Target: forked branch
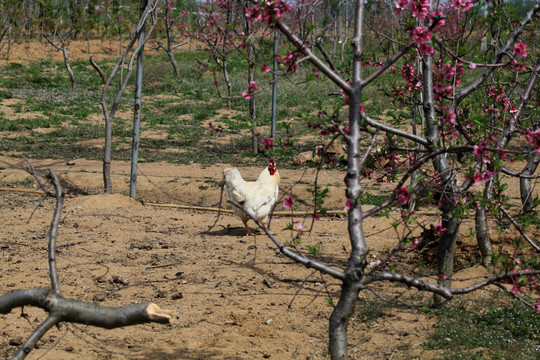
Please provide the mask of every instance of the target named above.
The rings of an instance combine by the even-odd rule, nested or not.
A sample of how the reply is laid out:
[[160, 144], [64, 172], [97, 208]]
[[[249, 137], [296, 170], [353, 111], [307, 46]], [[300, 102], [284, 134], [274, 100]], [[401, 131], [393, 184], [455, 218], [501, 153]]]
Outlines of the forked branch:
[[[32, 306], [44, 309], [50, 315], [34, 331], [16, 352], [12, 359], [24, 359], [51, 327], [61, 322], [69, 322], [95, 326], [109, 329], [150, 322], [163, 323], [169, 323], [174, 312], [160, 309], [158, 305], [151, 303], [135, 304], [117, 308], [101, 306], [93, 303], [88, 303], [63, 297], [60, 288], [57, 271], [56, 260], [56, 240], [63, 202], [63, 191], [59, 179], [52, 169], [48, 170], [55, 189], [53, 193], [46, 189], [43, 183], [39, 182], [39, 186], [49, 195], [56, 198], [56, 205], [51, 226], [49, 240], [49, 270], [51, 281], [51, 289], [35, 288], [13, 291], [0, 296], [0, 314], [6, 314], [17, 307]], [[38, 178], [31, 163], [28, 169], [34, 177]]]

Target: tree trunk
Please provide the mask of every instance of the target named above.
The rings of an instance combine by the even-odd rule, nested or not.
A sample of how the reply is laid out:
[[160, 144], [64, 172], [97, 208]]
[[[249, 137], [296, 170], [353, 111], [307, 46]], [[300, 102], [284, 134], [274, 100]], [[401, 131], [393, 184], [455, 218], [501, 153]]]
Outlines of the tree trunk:
[[62, 48], [61, 46], [64, 62], [64, 63], [70, 77], [71, 85], [72, 88], [75, 88], [76, 82], [74, 74], [70, 65], [68, 55], [66, 46], [64, 41], [62, 41]]
[[225, 57], [223, 57], [222, 62], [222, 68], [223, 74], [227, 89], [227, 108], [230, 109], [232, 105], [231, 101], [232, 93], [232, 87], [230, 79], [228, 72], [227, 62]]
[[[454, 178], [452, 177], [451, 170], [445, 155], [437, 155], [432, 161], [434, 169], [439, 173], [442, 181], [441, 188], [445, 190], [441, 193], [442, 211], [442, 227], [446, 229], [442, 235], [438, 247], [438, 254], [437, 258], [439, 275], [441, 276], [441, 283], [446, 286], [450, 286], [453, 272], [454, 253], [459, 232], [461, 220], [452, 216], [455, 210], [455, 200], [458, 196], [457, 186]], [[422, 69], [423, 85], [423, 112], [425, 120], [428, 141], [431, 145], [426, 149], [429, 151], [435, 151], [440, 140], [438, 122], [435, 114], [433, 76], [433, 60], [431, 55], [423, 55]], [[439, 295], [434, 294], [434, 299], [435, 303], [439, 304], [446, 300]]]
[[332, 360], [343, 360], [347, 358], [347, 349], [348, 341], [347, 330], [349, 321], [354, 314], [359, 292], [359, 287], [347, 281], [342, 284], [340, 298], [337, 305], [332, 312], [329, 323], [329, 351]]
[[487, 213], [485, 207], [481, 205], [478, 205], [476, 210], [475, 217], [475, 226], [477, 242], [481, 253], [483, 266], [487, 267], [491, 265], [491, 260], [492, 250], [487, 219]]
[[[525, 212], [529, 212], [533, 210], [534, 203], [533, 202], [533, 190], [531, 186], [531, 181], [529, 178], [525, 178], [521, 177], [520, 180], [520, 194], [524, 213]], [[531, 155], [527, 164], [523, 170], [522, 169], [521, 175], [530, 176], [534, 174], [540, 162], [540, 153], [534, 151]]]
[[[437, 257], [438, 261], [438, 271], [440, 278], [441, 276], [439, 283], [444, 286], [451, 287], [451, 278], [453, 274], [454, 257], [455, 253], [456, 243], [459, 235], [459, 231], [462, 219], [453, 217], [453, 213], [455, 209], [454, 203], [450, 199], [450, 197], [445, 196], [442, 200], [443, 202], [442, 227], [446, 228], [439, 241]], [[447, 300], [438, 294], [434, 294], [434, 300], [436, 304], [441, 304]]]
[[104, 152], [103, 169], [104, 191], [106, 193], [112, 193], [112, 184], [110, 172], [111, 167], [112, 137], [112, 120], [110, 116], [105, 116], [105, 135]]
[[170, 7], [166, 6], [165, 16], [166, 26], [167, 45], [167, 49], [166, 51], [170, 61], [173, 67], [173, 70], [176, 77], [179, 77], [179, 72], [178, 65], [175, 59], [172, 47], [172, 41], [170, 29], [171, 25], [168, 19], [169, 19], [169, 8]]

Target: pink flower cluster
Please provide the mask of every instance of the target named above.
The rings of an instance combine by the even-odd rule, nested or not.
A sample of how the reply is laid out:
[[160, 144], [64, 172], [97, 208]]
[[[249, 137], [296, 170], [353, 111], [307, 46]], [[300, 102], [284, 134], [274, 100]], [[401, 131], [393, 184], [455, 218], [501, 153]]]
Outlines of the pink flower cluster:
[[434, 53], [434, 49], [428, 43], [431, 39], [431, 33], [427, 27], [423, 26], [417, 26], [412, 32], [411, 36], [413, 40], [419, 47], [420, 52], [425, 55], [431, 55]]
[[246, 10], [246, 16], [249, 21], [256, 22], [263, 22], [264, 24], [271, 25], [277, 20], [290, 11], [291, 5], [286, 3], [281, 0], [266, 0], [255, 6]]
[[434, 223], [434, 229], [436, 233], [440, 235], [444, 234], [447, 230], [447, 228], [444, 228], [441, 223]]
[[296, 52], [293, 52], [289, 51], [286, 55], [282, 56], [278, 54], [276, 57], [277, 62], [282, 64], [288, 67], [287, 70], [288, 73], [292, 73], [298, 70], [298, 65], [297, 60], [300, 56], [300, 53]]
[[486, 182], [492, 178], [495, 172], [493, 171], [491, 172], [475, 172], [473, 176], [474, 183], [478, 185]]
[[252, 95], [257, 92], [261, 90], [260, 89], [259, 90], [255, 81], [251, 81], [249, 85], [248, 90], [242, 92], [242, 96], [244, 96], [245, 100], [249, 101], [250, 100]]
[[[421, 54], [428, 55], [432, 55], [434, 52], [434, 48], [428, 43], [431, 39], [431, 32], [440, 30], [446, 23], [446, 19], [445, 15], [442, 11], [438, 10], [431, 11], [429, 0], [398, 0], [395, 5], [395, 9], [398, 14], [402, 14], [405, 10], [409, 9], [412, 16], [420, 20], [426, 20], [425, 26], [418, 26], [411, 32], [411, 37], [415, 43], [416, 43]], [[473, 6], [473, 0], [451, 0], [446, 6], [447, 9], [463, 13], [469, 11]]]
[[450, 97], [452, 94], [452, 90], [454, 83], [457, 87], [461, 82], [461, 76], [464, 72], [463, 64], [459, 60], [454, 64], [444, 64], [439, 60], [437, 66], [434, 70], [434, 79], [435, 101], [439, 101], [443, 97]]
[[408, 203], [412, 198], [412, 194], [410, 194], [408, 189], [407, 186], [403, 186], [397, 190], [396, 195], [396, 204], [399, 205], [404, 205]]
[[492, 114], [501, 119], [506, 117], [506, 114], [513, 114], [518, 110], [512, 102], [505, 90], [501, 88], [490, 87], [488, 90], [488, 96], [491, 101], [490, 107], [484, 106], [484, 112]]
[[528, 143], [532, 144], [536, 149], [536, 153], [540, 153], [540, 129], [539, 129], [535, 131], [527, 130], [526, 135]]
[[[442, 107], [443, 113], [439, 120], [439, 126], [443, 129], [439, 132], [441, 137], [448, 136], [448, 140], [452, 140], [457, 137], [458, 133], [456, 126], [456, 120], [457, 116], [453, 109], [449, 109], [445, 106]], [[437, 84], [441, 83], [437, 83], [434, 88], [437, 88]]]
[[264, 147], [266, 151], [273, 149], [274, 145], [274, 138], [272, 138], [264, 137], [264, 138], [261, 143], [264, 144]]
[[[533, 306], [536, 313], [540, 313], [540, 290], [537, 277], [529, 274], [518, 276], [511, 274], [511, 275], [503, 279], [502, 283], [513, 285], [512, 286], [511, 292], [516, 295], [524, 294], [526, 290], [537, 294], [538, 298]], [[509, 267], [512, 267], [508, 270], [510, 273], [514, 273], [519, 270], [515, 268], [518, 267], [521, 262], [521, 258], [516, 258], [513, 262], [509, 260]], [[531, 269], [521, 270], [526, 273], [531, 271]]]
[[429, 0], [398, 0], [395, 8], [398, 13], [402, 13], [406, 8], [408, 6], [412, 12], [412, 16], [420, 19], [424, 19], [428, 15], [430, 8], [430, 4]]
[[473, 4], [472, 0], [452, 0], [451, 4], [451, 8], [452, 7], [458, 11], [465, 12], [469, 11], [473, 6]]

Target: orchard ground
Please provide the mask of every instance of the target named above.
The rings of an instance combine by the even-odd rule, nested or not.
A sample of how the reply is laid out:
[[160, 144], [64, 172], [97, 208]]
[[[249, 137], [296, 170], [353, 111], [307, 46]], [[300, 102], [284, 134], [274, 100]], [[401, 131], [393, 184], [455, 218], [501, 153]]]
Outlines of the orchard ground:
[[[58, 239], [59, 273], [64, 296], [107, 306], [120, 306], [140, 302], [153, 302], [176, 313], [170, 325], [148, 324], [109, 330], [69, 324], [50, 330], [29, 357], [48, 359], [229, 359], [327, 359], [328, 319], [332, 310], [331, 300], [338, 301], [339, 282], [295, 263], [283, 256], [265, 236], [246, 237], [240, 220], [231, 214], [195, 209], [154, 205], [215, 206], [220, 202], [222, 170], [231, 165], [226, 163], [177, 165], [163, 162], [141, 163], [138, 181], [138, 201], [128, 197], [130, 164], [125, 161], [112, 161], [113, 194], [104, 194], [100, 161], [81, 159], [29, 159], [42, 175], [49, 166], [58, 174], [67, 192]], [[35, 180], [23, 170], [27, 164], [16, 150], [0, 154], [0, 187], [12, 190], [0, 191], [0, 210], [3, 222], [0, 241], [0, 294], [19, 289], [49, 286], [47, 255], [48, 232], [55, 203], [39, 194], [15, 190], [37, 190]], [[360, 304], [367, 311], [380, 312], [379, 316], [359, 316], [352, 319], [349, 331], [350, 353], [352, 359], [432, 359], [442, 356], [443, 350], [428, 350], [423, 345], [436, 329], [437, 317], [429, 311], [385, 307], [369, 292], [363, 291]], [[304, 251], [320, 242], [320, 258], [336, 267], [345, 265], [349, 248], [346, 217], [337, 215], [315, 221], [311, 232], [306, 232], [300, 249]], [[34, 307], [2, 315], [0, 326], [0, 357], [9, 357], [47, 315]], [[479, 252], [467, 232], [475, 226], [470, 219], [465, 219], [456, 259], [456, 288], [480, 280], [489, 273], [479, 265]], [[391, 212], [388, 217], [375, 217], [366, 221], [364, 226], [371, 251], [369, 261], [384, 260], [383, 254], [396, 245], [397, 234], [391, 224], [400, 214]], [[312, 195], [306, 192], [316, 177], [313, 168], [280, 168], [282, 182], [277, 211], [284, 211], [282, 197], [290, 193], [306, 212]], [[344, 170], [326, 169], [319, 174], [319, 184], [331, 184], [325, 207], [338, 212], [344, 210]], [[428, 303], [431, 297], [400, 286], [377, 284], [375, 289], [386, 297]], [[41, 57], [61, 55], [49, 52], [43, 44], [18, 45], [11, 50], [12, 61], [27, 62]], [[277, 216], [272, 219], [270, 230], [284, 243], [291, 238], [291, 232], [283, 229], [294, 220], [302, 221], [304, 228], [310, 228], [310, 216]], [[3, 99], [0, 103], [0, 113], [15, 120], [36, 115], [12, 111], [17, 99]], [[511, 229], [500, 235], [493, 231], [495, 250], [508, 249], [516, 232]], [[88, 56], [85, 42], [70, 44], [71, 58]], [[426, 207], [419, 210], [421, 220], [438, 222], [435, 207]], [[94, 55], [114, 57], [116, 53], [113, 44], [94, 48]], [[512, 179], [507, 193], [516, 205], [519, 200], [519, 183]], [[240, 168], [246, 179], [255, 180], [262, 166]], [[384, 194], [392, 185], [373, 186], [373, 180], [365, 179], [365, 188]], [[413, 249], [399, 260], [414, 267], [419, 259]], [[491, 294], [487, 289], [466, 297], [469, 301], [477, 301]], [[102, 146], [100, 140], [80, 143], [85, 146]], [[143, 132], [141, 136], [160, 137], [159, 131]], [[1, 131], [0, 139], [13, 136], [13, 132]], [[27, 137], [49, 129], [28, 130]], [[477, 353], [481, 357], [488, 349], [478, 348]], [[532, 229], [534, 239], [540, 235], [538, 229]]]

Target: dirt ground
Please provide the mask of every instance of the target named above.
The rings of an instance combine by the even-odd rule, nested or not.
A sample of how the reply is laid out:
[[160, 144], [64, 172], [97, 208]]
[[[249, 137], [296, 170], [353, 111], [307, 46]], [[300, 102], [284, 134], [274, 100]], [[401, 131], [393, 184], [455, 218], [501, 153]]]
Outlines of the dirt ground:
[[[325, 299], [331, 296], [336, 302], [339, 288], [337, 281], [293, 263], [278, 252], [265, 236], [247, 237], [239, 219], [230, 214], [222, 214], [216, 226], [208, 232], [218, 213], [150, 205], [151, 200], [172, 196], [167, 203], [175, 203], [175, 199], [196, 201], [197, 191], [188, 184], [200, 184], [209, 179], [220, 180], [222, 166], [202, 167], [198, 165], [141, 164], [144, 173], [160, 175], [140, 179], [140, 192], [147, 205], [118, 193], [127, 191], [129, 163], [114, 162], [114, 195], [98, 194], [101, 185], [100, 162], [77, 160], [70, 164], [41, 160], [33, 163], [40, 170], [51, 166], [68, 188], [58, 240], [61, 286], [66, 297], [112, 306], [118, 306], [139, 302], [155, 302], [162, 308], [174, 310], [177, 315], [170, 325], [141, 325], [115, 330], [105, 330], [77, 325], [62, 326], [49, 332], [30, 358], [60, 359], [121, 358], [125, 356], [144, 359], [305, 359], [326, 358], [328, 319], [332, 309]], [[49, 286], [46, 255], [48, 232], [55, 202], [37, 194], [0, 191], [0, 207], [4, 224], [1, 234], [0, 293], [25, 288]], [[353, 358], [429, 359], [435, 355], [421, 347], [434, 320], [407, 310], [394, 309], [368, 326], [353, 318], [349, 336]], [[337, 216], [316, 221], [312, 233], [304, 240], [306, 245], [321, 241], [322, 255], [337, 266], [344, 265], [348, 245], [346, 220]], [[44, 317], [43, 311], [25, 307], [23, 316], [19, 310], [2, 317], [0, 328], [0, 356], [9, 356]], [[369, 222], [368, 237], [374, 261], [385, 249], [395, 245], [395, 236], [387, 218], [375, 218]], [[20, 189], [22, 184], [33, 184], [30, 176], [21, 169], [25, 165], [21, 159], [0, 157], [0, 186]], [[311, 171], [282, 170], [283, 188], [287, 189], [301, 178], [309, 182]], [[291, 237], [288, 231], [281, 231], [292, 219], [281, 215], [272, 221], [271, 230], [284, 242]], [[335, 170], [321, 173], [322, 181], [335, 183], [334, 192], [343, 194], [343, 185], [338, 184], [343, 174]], [[486, 275], [481, 267], [472, 267], [460, 274], [464, 279]], [[219, 186], [205, 192], [209, 198], [219, 199]], [[259, 169], [242, 168], [247, 177], [254, 178]], [[95, 195], [76, 195], [78, 190]], [[335, 205], [337, 196], [331, 196]]]
[[[337, 281], [296, 264], [279, 253], [265, 236], [246, 237], [240, 220], [228, 213], [221, 214], [216, 226], [209, 230], [217, 216], [216, 212], [169, 206], [157, 206], [152, 203], [192, 206], [216, 206], [219, 202], [222, 171], [228, 164], [210, 166], [143, 163], [140, 168], [146, 176], [139, 175], [138, 202], [126, 196], [129, 186], [129, 163], [113, 161], [113, 195], [102, 195], [101, 162], [81, 159], [65, 161], [29, 159], [42, 175], [49, 166], [59, 175], [67, 191], [58, 238], [59, 275], [64, 296], [108, 306], [119, 306], [142, 302], [156, 302], [161, 308], [173, 310], [176, 315], [170, 325], [148, 324], [112, 330], [106, 330], [78, 325], [62, 325], [49, 331], [29, 357], [33, 359], [239, 359], [326, 359], [328, 320], [332, 310], [326, 298], [337, 300], [339, 285]], [[19, 158], [5, 154], [0, 159], [0, 187], [10, 189], [0, 192], [0, 213], [3, 224], [0, 233], [0, 294], [19, 289], [50, 286], [47, 259], [48, 232], [55, 204], [41, 195], [17, 190], [38, 189], [34, 181], [24, 170], [26, 163]], [[353, 359], [433, 359], [439, 352], [425, 350], [422, 345], [428, 338], [435, 320], [421, 313], [416, 314], [409, 310], [392, 309], [369, 325], [353, 318], [349, 329], [350, 353]], [[312, 232], [305, 235], [304, 245], [321, 242], [321, 256], [335, 266], [344, 265], [349, 247], [346, 218], [335, 216], [316, 221]], [[33, 307], [0, 316], [0, 357], [10, 357], [47, 314]], [[396, 236], [390, 225], [392, 219], [372, 218], [366, 225], [372, 261], [376, 261], [386, 249], [395, 246]], [[280, 170], [282, 180], [281, 195], [291, 194], [298, 200], [310, 200], [306, 188], [314, 178], [313, 170], [285, 170]], [[320, 184], [332, 184], [326, 205], [331, 210], [344, 210], [343, 171], [327, 170], [320, 174]], [[281, 230], [292, 220], [286, 216], [275, 216], [270, 229], [284, 243], [291, 238], [290, 232]], [[476, 266], [459, 271], [457, 278], [479, 279], [487, 274], [483, 268]], [[255, 179], [261, 168], [242, 168], [241, 172], [247, 179]], [[24, 50], [12, 48], [12, 61], [27, 61]], [[410, 291], [402, 288], [387, 290], [386, 294], [394, 295]], [[308, 227], [311, 221], [309, 217], [294, 217]], [[511, 197], [517, 198], [517, 188], [509, 189]], [[284, 211], [282, 199], [275, 210]], [[436, 221], [428, 211], [422, 216]], [[462, 244], [472, 246], [465, 236]], [[465, 221], [464, 230], [471, 226], [470, 221]], [[362, 299], [374, 299], [367, 292]]]

